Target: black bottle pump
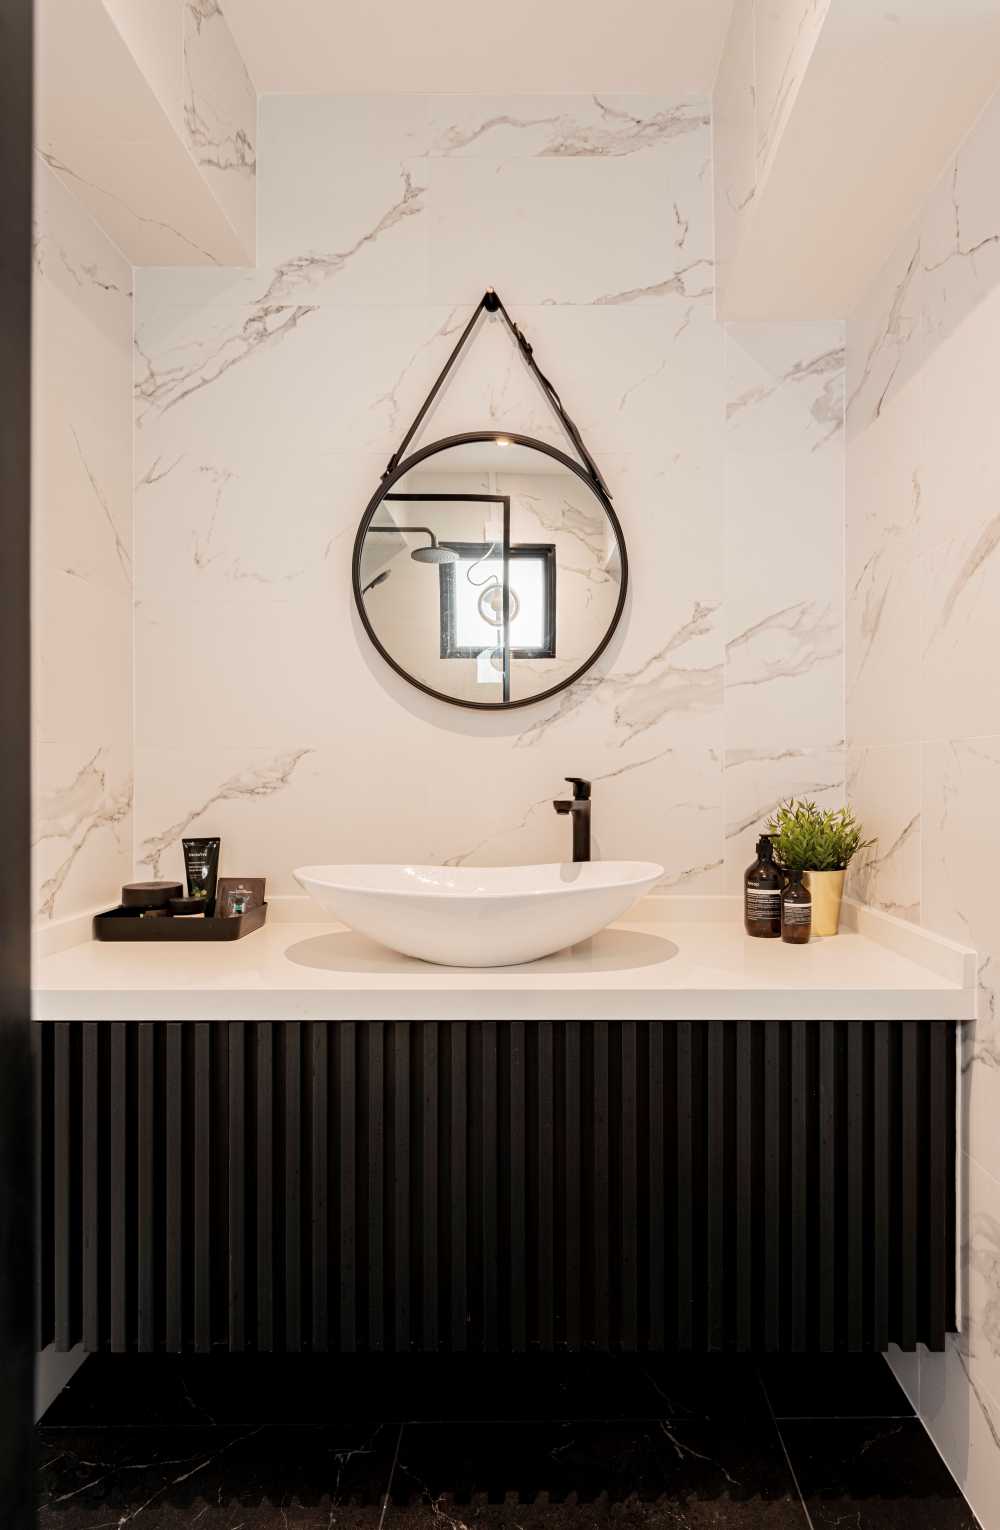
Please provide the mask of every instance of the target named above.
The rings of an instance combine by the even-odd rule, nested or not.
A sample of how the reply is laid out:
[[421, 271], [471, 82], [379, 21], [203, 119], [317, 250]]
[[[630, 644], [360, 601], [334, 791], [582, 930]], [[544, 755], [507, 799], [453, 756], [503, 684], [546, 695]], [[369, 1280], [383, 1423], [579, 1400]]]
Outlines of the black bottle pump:
[[759, 938], [781, 938], [781, 902], [784, 876], [773, 861], [773, 845], [769, 835], [761, 834], [757, 841], [755, 861], [747, 868], [744, 879], [744, 921], [747, 934]]

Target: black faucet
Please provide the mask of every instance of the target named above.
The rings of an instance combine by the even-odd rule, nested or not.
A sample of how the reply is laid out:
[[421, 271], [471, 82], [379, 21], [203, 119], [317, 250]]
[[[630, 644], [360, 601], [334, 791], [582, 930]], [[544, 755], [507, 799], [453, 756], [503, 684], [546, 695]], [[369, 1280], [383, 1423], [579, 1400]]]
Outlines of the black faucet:
[[572, 815], [573, 831], [573, 862], [586, 862], [591, 860], [591, 783], [581, 778], [567, 777], [566, 779], [573, 787], [573, 800], [556, 800], [553, 804], [556, 812], [562, 815], [568, 814]]

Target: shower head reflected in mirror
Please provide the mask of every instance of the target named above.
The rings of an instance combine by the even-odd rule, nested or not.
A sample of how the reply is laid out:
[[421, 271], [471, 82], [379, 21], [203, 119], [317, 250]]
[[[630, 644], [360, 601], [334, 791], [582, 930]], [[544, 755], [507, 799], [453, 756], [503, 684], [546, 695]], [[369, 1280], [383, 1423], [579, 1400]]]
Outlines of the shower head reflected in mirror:
[[430, 545], [414, 549], [409, 556], [413, 561], [426, 564], [444, 564], [458, 562], [459, 554], [451, 548], [440, 546], [434, 533], [428, 526], [370, 526], [367, 531], [374, 533], [392, 534], [401, 536], [410, 533], [425, 533], [430, 539]]
[[457, 562], [459, 557], [458, 553], [449, 548], [439, 546], [435, 539], [430, 546], [415, 549], [410, 555], [412, 560], [419, 563], [436, 564], [445, 564]]

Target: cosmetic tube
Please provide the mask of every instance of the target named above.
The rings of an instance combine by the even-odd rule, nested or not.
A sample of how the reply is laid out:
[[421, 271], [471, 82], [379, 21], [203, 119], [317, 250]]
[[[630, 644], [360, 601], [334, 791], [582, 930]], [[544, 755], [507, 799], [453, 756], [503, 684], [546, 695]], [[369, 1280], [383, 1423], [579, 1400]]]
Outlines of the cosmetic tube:
[[204, 909], [206, 916], [211, 916], [214, 910], [219, 866], [220, 840], [217, 836], [201, 838], [184, 838], [182, 842], [184, 857], [188, 896], [204, 900]]

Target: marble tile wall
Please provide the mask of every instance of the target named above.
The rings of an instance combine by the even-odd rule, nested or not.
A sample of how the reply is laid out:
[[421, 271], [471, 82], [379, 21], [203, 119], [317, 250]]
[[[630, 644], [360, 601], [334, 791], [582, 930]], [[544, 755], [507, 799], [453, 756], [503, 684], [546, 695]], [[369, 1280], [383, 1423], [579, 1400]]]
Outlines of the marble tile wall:
[[947, 1356], [897, 1357], [911, 1395], [986, 1530], [1000, 1526], [1000, 1022], [1000, 905], [995, 886], [1000, 847], [1000, 695], [996, 658], [1000, 628], [1000, 453], [995, 401], [1000, 391], [1000, 194], [994, 169], [1000, 146], [1000, 102], [996, 98], [946, 170], [927, 204], [848, 323], [846, 630], [848, 793], [880, 843], [851, 879], [856, 892], [878, 906], [977, 947], [981, 959], [979, 1020], [966, 1031], [963, 1060], [965, 1201], [962, 1272], [965, 1330]]
[[785, 127], [830, 6], [830, 0], [752, 0], [754, 39], [755, 154], [758, 181], [767, 174], [770, 159]]
[[844, 331], [839, 321], [726, 325], [727, 383], [725, 460], [726, 474], [724, 547], [726, 656], [725, 695], [726, 858], [728, 891], [738, 891], [758, 832], [782, 798], [803, 795], [824, 805], [839, 806], [844, 794], [843, 643], [843, 429]]
[[134, 264], [253, 262], [256, 236], [256, 92], [227, 23], [220, 0], [80, 0], [69, 8], [58, 0], [39, 0], [37, 141], [45, 160]]
[[161, 106], [191, 153], [246, 249], [253, 252], [255, 237], [256, 90], [228, 26], [220, 0], [104, 0], [105, 6]]
[[42, 159], [36, 161], [33, 409], [34, 795], [35, 916], [43, 922], [114, 901], [131, 870], [132, 736], [132, 270]]
[[257, 93], [226, 21], [219, 0], [182, 0], [180, 22], [182, 35], [180, 104], [183, 139], [244, 248], [251, 253], [256, 246], [256, 171]]
[[[136, 863], [139, 873], [178, 873], [183, 833], [220, 831], [229, 869], [267, 874], [273, 892], [294, 892], [293, 867], [318, 860], [413, 859], [465, 865], [559, 858], [567, 853], [565, 825], [549, 807], [570, 772], [593, 778], [598, 853], [661, 860], [666, 887], [720, 891], [751, 856], [754, 827], [784, 792], [803, 788], [834, 798], [843, 786], [840, 592], [842, 527], [841, 330], [828, 324], [725, 331], [714, 319], [709, 112], [705, 103], [629, 97], [267, 98], [261, 103], [258, 269], [144, 270], [137, 273], [135, 394], [136, 656]], [[360, 631], [349, 584], [355, 527], [380, 474], [485, 286], [494, 284], [526, 332], [608, 479], [630, 545], [631, 600], [616, 638], [589, 677], [558, 699], [506, 715], [474, 715], [425, 698], [389, 671]], [[487, 423], [562, 443], [559, 430], [496, 319], [485, 322], [423, 432], [422, 440]]]
[[756, 210], [781, 139], [830, 8], [830, 0], [737, 0], [732, 12], [713, 93], [716, 244], [720, 312], [726, 313], [729, 276], [741, 240]]

